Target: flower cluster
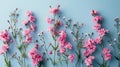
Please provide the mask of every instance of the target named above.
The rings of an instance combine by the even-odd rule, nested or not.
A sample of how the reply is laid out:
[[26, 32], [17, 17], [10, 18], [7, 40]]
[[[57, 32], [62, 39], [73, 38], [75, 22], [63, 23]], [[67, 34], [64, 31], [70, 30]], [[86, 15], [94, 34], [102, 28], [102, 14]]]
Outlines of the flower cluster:
[[103, 56], [106, 61], [110, 60], [111, 58], [110, 50], [108, 48], [104, 48], [102, 52]]
[[30, 49], [29, 56], [31, 59], [32, 57], [32, 62], [35, 67], [36, 67], [38, 63], [42, 61], [43, 59], [41, 54], [38, 54], [38, 43], [31, 51]]

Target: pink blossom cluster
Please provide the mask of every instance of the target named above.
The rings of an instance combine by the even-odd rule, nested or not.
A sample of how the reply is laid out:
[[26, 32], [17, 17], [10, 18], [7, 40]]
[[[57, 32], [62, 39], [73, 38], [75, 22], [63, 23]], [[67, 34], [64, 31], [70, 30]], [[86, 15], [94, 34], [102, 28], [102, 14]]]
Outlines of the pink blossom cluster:
[[102, 54], [105, 60], [107, 61], [111, 59], [111, 57], [110, 50], [108, 48], [104, 48], [102, 52]]
[[0, 55], [6, 53], [9, 47], [8, 44], [4, 44], [2, 47], [2, 49], [0, 49]]
[[0, 40], [5, 41], [3, 42], [8, 42], [10, 39], [8, 32], [6, 30], [2, 30], [0, 33]]
[[9, 47], [8, 44], [7, 44], [10, 39], [10, 37], [7, 31], [6, 30], [2, 30], [0, 33], [0, 41], [1, 39], [4, 43], [4, 45], [3, 45], [1, 50], [0, 48], [0, 55], [6, 53]]
[[[99, 13], [95, 10], [92, 10], [91, 14], [94, 18], [93, 17], [93, 22], [95, 22], [94, 30], [95, 29], [96, 30], [99, 35], [99, 36], [94, 39], [89, 38], [89, 39], [85, 41], [85, 43], [83, 47], [87, 49], [84, 51], [84, 56], [89, 57], [94, 51], [95, 53], [96, 47], [97, 44], [101, 44], [101, 42], [103, 38], [103, 36], [109, 31], [104, 29], [105, 28], [101, 28], [101, 25], [102, 17], [97, 14]], [[89, 66], [92, 64], [85, 63]]]
[[[67, 36], [66, 32], [62, 30], [62, 32], [61, 30], [59, 34], [60, 36], [58, 38], [58, 42], [60, 46], [60, 48], [59, 52], [63, 54], [64, 53], [66, 52], [66, 48], [67, 49], [71, 50], [72, 48], [72, 46], [70, 42], [66, 42], [66, 38]], [[71, 63], [72, 62], [73, 62], [75, 56], [73, 55], [75, 54], [70, 54], [68, 57]]]
[[27, 29], [23, 31], [23, 35], [25, 35], [26, 39], [25, 38], [25, 43], [28, 44], [32, 41], [32, 36], [30, 34], [35, 30], [35, 26], [33, 22], [35, 22], [35, 17], [34, 17], [32, 12], [31, 11], [27, 11], [26, 14], [28, 17], [28, 19], [23, 21], [23, 24], [29, 27], [27, 28], [29, 29]]
[[94, 56], [89, 56], [89, 57], [85, 59], [85, 62], [87, 66], [92, 67], [93, 67], [92, 63], [95, 58]]
[[36, 67], [37, 64], [43, 60], [42, 55], [40, 54], [38, 54], [38, 45], [36, 45], [33, 49], [29, 51], [29, 57], [32, 58], [32, 62], [34, 66], [35, 67]]

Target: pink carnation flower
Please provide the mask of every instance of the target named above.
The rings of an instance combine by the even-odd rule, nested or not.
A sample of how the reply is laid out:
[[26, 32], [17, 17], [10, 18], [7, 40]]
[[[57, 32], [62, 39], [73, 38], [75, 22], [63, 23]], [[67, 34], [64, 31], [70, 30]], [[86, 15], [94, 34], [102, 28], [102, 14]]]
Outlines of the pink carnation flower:
[[98, 30], [98, 34], [102, 37], [109, 31], [107, 30], [106, 30], [102, 28], [103, 29]]
[[4, 41], [6, 41], [4, 42], [9, 41], [10, 38], [8, 32], [5, 30], [4, 30], [0, 32], [0, 40]]
[[50, 26], [48, 29], [49, 32], [53, 32], [54, 30], [54, 26]]
[[28, 44], [32, 41], [32, 38], [29, 34], [27, 37], [26, 35], [25, 43]]
[[93, 10], [91, 11], [91, 15], [93, 15], [93, 16], [99, 13], [97, 12], [99, 11]]
[[64, 48], [60, 48], [59, 52], [62, 54], [66, 52], [66, 49]]
[[96, 44], [101, 44], [102, 37], [98, 37], [94, 39], [94, 40]]
[[75, 58], [74, 54], [70, 54], [68, 57], [71, 63], [72, 61], [73, 63], [74, 58]]
[[72, 46], [70, 42], [66, 42], [65, 44], [65, 48], [69, 49], [70, 51], [72, 48]]
[[103, 56], [106, 61], [111, 59], [111, 57], [110, 50], [108, 48], [104, 48], [102, 52]]
[[50, 8], [50, 13], [52, 14], [56, 14], [60, 12], [60, 9], [58, 8], [52, 8], [54, 7]]
[[94, 27], [95, 30], [99, 30], [101, 28], [101, 24], [99, 24], [97, 23]]
[[93, 56], [89, 56], [89, 57], [85, 59], [85, 62], [87, 66], [91, 66], [93, 61], [95, 57]]
[[93, 22], [97, 23], [102, 20], [102, 17], [100, 16], [95, 16], [93, 20]]
[[34, 22], [35, 21], [35, 17], [31, 15], [28, 17], [28, 19], [30, 22]]

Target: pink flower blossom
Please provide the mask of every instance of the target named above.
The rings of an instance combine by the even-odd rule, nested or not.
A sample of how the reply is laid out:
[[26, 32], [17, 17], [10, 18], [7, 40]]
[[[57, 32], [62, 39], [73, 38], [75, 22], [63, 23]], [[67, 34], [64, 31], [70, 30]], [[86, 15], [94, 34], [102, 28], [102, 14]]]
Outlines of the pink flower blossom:
[[54, 30], [54, 26], [50, 26], [48, 29], [49, 32], [53, 32]]
[[64, 48], [60, 48], [59, 52], [62, 54], [66, 52], [66, 49]]
[[55, 24], [56, 27], [61, 26], [62, 26], [62, 22], [59, 20], [57, 20], [57, 22]]
[[102, 17], [100, 16], [95, 16], [93, 20], [93, 22], [97, 23], [102, 20]]
[[65, 48], [70, 49], [71, 51], [72, 47], [72, 46], [70, 42], [66, 42], [65, 44]]
[[27, 29], [23, 31], [23, 35], [29, 35], [31, 32], [31, 30], [29, 29]]
[[50, 10], [51, 15], [52, 14], [56, 14], [60, 12], [60, 9], [59, 8], [55, 8], [51, 7]]
[[31, 24], [30, 27], [30, 28], [33, 32], [35, 29], [35, 25]]
[[47, 20], [48, 24], [52, 24], [52, 23], [54, 20], [55, 19], [49, 18], [47, 16]]
[[98, 30], [98, 34], [102, 37], [109, 31], [107, 30], [106, 30], [102, 28], [103, 29]]
[[99, 30], [101, 28], [101, 24], [99, 24], [97, 23], [94, 27], [95, 30]]
[[65, 46], [66, 39], [67, 35], [66, 35], [65, 31], [62, 30], [59, 34], [60, 36], [58, 38], [58, 42], [61, 47]]
[[49, 54], [53, 54], [52, 51], [52, 49], [49, 53]]
[[91, 12], [91, 16], [92, 14], [93, 16], [98, 14], [98, 11], [94, 10], [92, 10]]
[[85, 59], [85, 62], [87, 66], [91, 66], [93, 61], [95, 57], [93, 56], [89, 56], [89, 57]]
[[33, 15], [32, 14], [32, 11], [28, 11], [30, 10], [26, 11], [26, 15], [29, 16]]
[[34, 47], [29, 53], [29, 57], [32, 58], [32, 62], [34, 66], [35, 66], [44, 59], [42, 57], [41, 55], [37, 53], [37, 47]]
[[0, 55], [6, 53], [9, 47], [8, 48], [8, 44], [4, 44], [2, 47], [2, 49], [0, 51]]
[[101, 44], [102, 37], [98, 37], [94, 39], [94, 40], [96, 44]]
[[24, 20], [22, 23], [25, 25], [29, 23], [29, 21], [28, 20]]
[[90, 55], [91, 53], [92, 55], [92, 52], [88, 50], [86, 50], [82, 53], [84, 53], [84, 57], [85, 55], [86, 57]]
[[4, 41], [6, 41], [4, 42], [9, 41], [10, 38], [8, 32], [5, 30], [4, 30], [0, 32], [0, 40]]
[[28, 44], [32, 41], [32, 38], [29, 34], [27, 37], [26, 35], [25, 43]]
[[104, 48], [102, 52], [103, 56], [106, 61], [110, 60], [111, 58], [110, 50], [108, 48]]
[[74, 58], [75, 58], [74, 54], [70, 54], [68, 57], [71, 63], [72, 61], [73, 63]]
[[35, 21], [35, 17], [31, 15], [28, 17], [28, 19], [30, 22], [34, 22]]

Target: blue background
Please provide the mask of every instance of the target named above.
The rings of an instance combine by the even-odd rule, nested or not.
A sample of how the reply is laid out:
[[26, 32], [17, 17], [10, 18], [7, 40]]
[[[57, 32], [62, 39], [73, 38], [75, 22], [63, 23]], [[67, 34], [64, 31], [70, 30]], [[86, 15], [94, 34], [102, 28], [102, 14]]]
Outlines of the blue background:
[[[119, 16], [120, 12], [120, 0], [0, 0], [0, 30], [5, 29], [6, 29], [8, 25], [7, 20], [8, 19], [10, 18], [8, 16], [11, 11], [12, 11], [16, 8], [20, 9], [19, 10], [19, 14], [21, 14], [20, 17], [19, 22], [21, 22], [27, 17], [24, 14], [26, 10], [30, 10], [34, 12], [34, 16], [35, 15], [37, 19], [37, 24], [40, 32], [42, 30], [46, 31], [46, 30], [48, 26], [47, 22], [46, 21], [46, 17], [50, 15], [48, 9], [49, 11], [49, 5], [56, 6], [58, 5], [56, 4], [60, 4], [62, 6], [60, 7], [62, 14], [62, 16], [64, 16], [72, 18], [73, 21], [83, 22], [87, 25], [84, 28], [83, 32], [89, 32], [93, 31], [92, 26], [93, 28], [94, 23], [93, 25], [92, 18], [94, 18], [90, 15], [90, 11], [93, 9], [95, 9], [99, 11], [101, 16], [103, 16], [104, 20], [104, 27], [108, 29], [111, 29], [113, 33], [114, 31], [113, 27], [114, 21], [113, 19], [117, 16]], [[3, 56], [0, 56], [0, 67], [5, 67], [4, 61], [3, 60]], [[116, 61], [111, 61], [110, 63], [110, 67], [117, 67], [117, 65]], [[17, 61], [13, 60], [14, 63], [12, 63], [13, 67], [19, 67], [19, 64], [18, 66]], [[74, 66], [73, 62], [69, 67], [73, 67]], [[102, 59], [100, 58], [96, 59], [99, 61]], [[95, 67], [98, 67], [96, 64]], [[1, 43], [0, 46], [3, 44], [0, 42]], [[96, 53], [99, 54], [99, 53], [100, 52]], [[28, 51], [30, 50], [29, 48]], [[30, 67], [32, 67], [31, 65]]]

